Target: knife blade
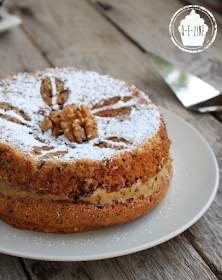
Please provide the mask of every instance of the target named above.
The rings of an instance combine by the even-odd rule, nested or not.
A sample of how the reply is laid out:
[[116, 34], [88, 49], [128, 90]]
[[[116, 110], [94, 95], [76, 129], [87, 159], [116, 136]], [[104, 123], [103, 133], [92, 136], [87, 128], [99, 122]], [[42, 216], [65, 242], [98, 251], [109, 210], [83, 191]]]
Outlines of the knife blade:
[[222, 95], [219, 90], [216, 89], [212, 86], [195, 76], [182, 70], [175, 65], [153, 53], [149, 52], [147, 54], [151, 61], [154, 65], [165, 81], [173, 91], [184, 107], [190, 110], [197, 111], [202, 113], [209, 112], [222, 111]]

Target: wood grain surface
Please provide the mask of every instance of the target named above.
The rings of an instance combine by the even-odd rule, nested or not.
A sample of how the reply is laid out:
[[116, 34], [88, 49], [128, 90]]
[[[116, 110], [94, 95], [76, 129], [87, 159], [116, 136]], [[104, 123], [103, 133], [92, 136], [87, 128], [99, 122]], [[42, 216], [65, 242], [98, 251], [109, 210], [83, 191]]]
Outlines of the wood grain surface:
[[31, 260], [25, 260], [26, 267], [33, 280], [44, 279], [62, 279], [66, 280], [77, 279], [119, 279], [123, 280], [128, 279], [132, 280], [137, 279], [184, 279], [188, 280], [193, 279], [217, 279], [216, 277], [190, 244], [184, 237], [178, 236], [172, 240], [154, 248], [126, 256], [104, 260], [85, 262], [71, 262], [67, 263], [51, 262], [46, 262]]
[[[151, 50], [216, 86], [222, 90], [221, 72], [222, 68], [222, 58], [219, 54], [222, 46], [222, 38], [220, 37], [204, 55], [191, 56], [178, 50], [172, 43], [166, 30], [169, 21], [174, 12], [183, 5], [176, 1], [150, 0], [149, 5], [144, 1], [121, 0], [123, 1], [111, 0], [105, 2], [113, 8], [106, 10], [100, 8], [97, 4], [83, 0], [46, 1], [14, 0], [9, 2], [10, 10], [22, 17], [23, 25], [12, 30], [7, 34], [0, 36], [0, 76], [3, 77], [11, 73], [43, 69], [50, 66], [73, 66], [80, 69], [97, 71], [101, 74], [107, 74], [124, 80], [135, 85], [149, 95], [156, 103], [165, 107], [179, 115], [198, 129], [212, 147], [221, 167], [222, 165], [222, 124], [212, 116], [208, 114], [203, 115], [186, 111], [153, 67], [144, 51]], [[197, 223], [184, 233], [169, 241], [156, 247], [130, 255], [106, 260], [87, 262], [51, 262], [22, 259], [0, 254], [0, 279], [138, 279], [222, 279], [222, 226], [221, 219], [222, 205], [221, 180], [220, 187], [216, 199], [208, 211]], [[155, 13], [161, 9], [166, 12], [157, 18]]]
[[197, 76], [216, 87], [222, 92], [222, 81], [221, 77], [222, 67], [222, 21], [217, 20], [218, 29], [217, 36], [213, 44], [203, 52], [195, 53], [188, 53], [180, 50], [174, 45], [169, 35], [169, 24], [172, 17], [177, 10], [184, 5], [178, 1], [170, 0], [165, 1], [159, 0], [150, 0], [148, 4], [143, 0], [134, 1], [128, 0], [124, 0], [120, 1], [116, 0], [108, 0], [104, 2], [111, 7], [109, 10], [104, 10], [98, 5], [96, 0], [91, 0], [107, 18], [115, 24], [138, 45], [146, 51], [151, 51], [174, 63], [182, 69]]
[[20, 261], [22, 259], [2, 254], [0, 254], [0, 279], [5, 280], [28, 280], [28, 278], [26, 274]]
[[8, 75], [19, 72], [26, 72], [33, 71], [37, 69], [44, 69], [50, 66], [42, 56], [38, 49], [31, 41], [20, 27], [16, 27], [9, 32], [0, 36], [0, 78], [4, 78], [7, 74]]

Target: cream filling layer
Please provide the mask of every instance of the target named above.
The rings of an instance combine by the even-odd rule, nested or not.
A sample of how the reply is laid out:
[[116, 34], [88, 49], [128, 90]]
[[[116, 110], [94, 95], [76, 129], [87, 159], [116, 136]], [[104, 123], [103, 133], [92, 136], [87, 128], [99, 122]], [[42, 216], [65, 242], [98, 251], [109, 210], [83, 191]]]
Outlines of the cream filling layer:
[[[124, 203], [129, 199], [136, 199], [142, 196], [146, 198], [152, 195], [159, 187], [164, 179], [170, 179], [168, 172], [168, 166], [170, 163], [170, 159], [156, 175], [145, 182], [139, 180], [130, 187], [120, 189], [120, 190], [112, 192], [106, 192], [106, 189], [98, 188], [89, 196], [80, 196], [79, 199], [85, 202], [90, 202], [96, 205], [100, 205], [112, 203], [113, 200]], [[18, 187], [12, 186], [12, 184], [4, 179], [0, 179], [0, 194], [16, 198], [31, 198], [37, 200], [51, 200], [56, 201], [61, 200], [72, 201], [73, 199], [68, 197], [64, 195], [42, 194], [37, 193], [35, 190], [25, 191], [27, 190], [22, 190]]]
[[162, 169], [157, 173], [157, 175], [151, 178], [147, 181], [143, 183], [140, 179], [130, 187], [126, 188], [123, 188], [117, 191], [107, 193], [105, 189], [99, 188], [95, 190], [91, 196], [87, 197], [83, 196], [79, 198], [83, 201], [90, 202], [94, 204], [98, 204], [101, 205], [105, 204], [112, 203], [113, 200], [124, 203], [126, 200], [131, 199], [136, 199], [142, 196], [145, 198], [149, 197], [160, 187], [162, 182], [165, 178], [169, 177], [168, 170], [168, 166], [164, 165]]

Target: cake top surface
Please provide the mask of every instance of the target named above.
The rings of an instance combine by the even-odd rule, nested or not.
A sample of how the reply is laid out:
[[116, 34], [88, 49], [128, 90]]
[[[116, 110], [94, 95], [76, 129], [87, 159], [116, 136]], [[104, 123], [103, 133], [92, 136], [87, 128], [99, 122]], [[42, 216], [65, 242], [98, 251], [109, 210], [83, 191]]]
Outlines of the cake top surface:
[[[114, 79], [106, 75], [100, 75], [94, 72], [86, 71], [81, 71], [71, 68], [56, 68], [43, 71], [38, 71], [31, 73], [21, 73], [7, 77], [0, 82], [0, 115], [1, 119], [0, 126], [0, 141], [15, 146], [24, 152], [37, 157], [44, 157], [47, 159], [60, 159], [65, 161], [83, 159], [101, 160], [109, 158], [124, 151], [131, 150], [137, 145], [146, 140], [153, 137], [158, 130], [160, 125], [160, 115], [154, 103], [148, 99], [146, 95], [138, 90], [133, 86], [126, 83], [120, 80]], [[60, 105], [57, 102], [58, 92], [57, 81], [62, 82], [63, 89], [69, 92], [68, 97], [64, 105], [75, 103], [79, 105], [83, 104], [87, 105], [95, 116], [98, 126], [98, 130], [96, 138], [88, 141], [84, 141], [80, 144], [71, 142], [62, 134], [55, 138], [51, 136], [51, 129], [44, 131], [41, 130], [40, 126], [45, 116], [49, 114], [52, 110], [58, 110]], [[42, 96], [41, 91], [42, 82], [45, 78], [49, 78], [51, 83], [52, 93], [51, 105], [49, 106]]]

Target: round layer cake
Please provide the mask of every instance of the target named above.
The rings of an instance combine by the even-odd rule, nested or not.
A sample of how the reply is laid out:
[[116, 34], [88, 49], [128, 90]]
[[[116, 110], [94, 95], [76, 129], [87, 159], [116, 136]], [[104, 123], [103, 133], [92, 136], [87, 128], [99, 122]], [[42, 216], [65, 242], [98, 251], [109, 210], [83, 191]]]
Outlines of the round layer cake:
[[[155, 207], [164, 197], [170, 185], [172, 174], [172, 168], [170, 152], [170, 145], [165, 124], [155, 104], [142, 92], [132, 85], [105, 75], [100, 75], [94, 72], [81, 71], [71, 68], [57, 68], [29, 73], [21, 73], [9, 76], [0, 82], [0, 217], [7, 223], [17, 228], [56, 233], [64, 233], [88, 231], [131, 221], [143, 215]], [[86, 127], [80, 127], [81, 137], [80, 141], [74, 141], [66, 135], [67, 129], [61, 125], [55, 135], [55, 123], [43, 129], [42, 126], [50, 114], [61, 113], [72, 105], [81, 108], [88, 107], [91, 111], [92, 118], [95, 123], [94, 137], [87, 135]]]

